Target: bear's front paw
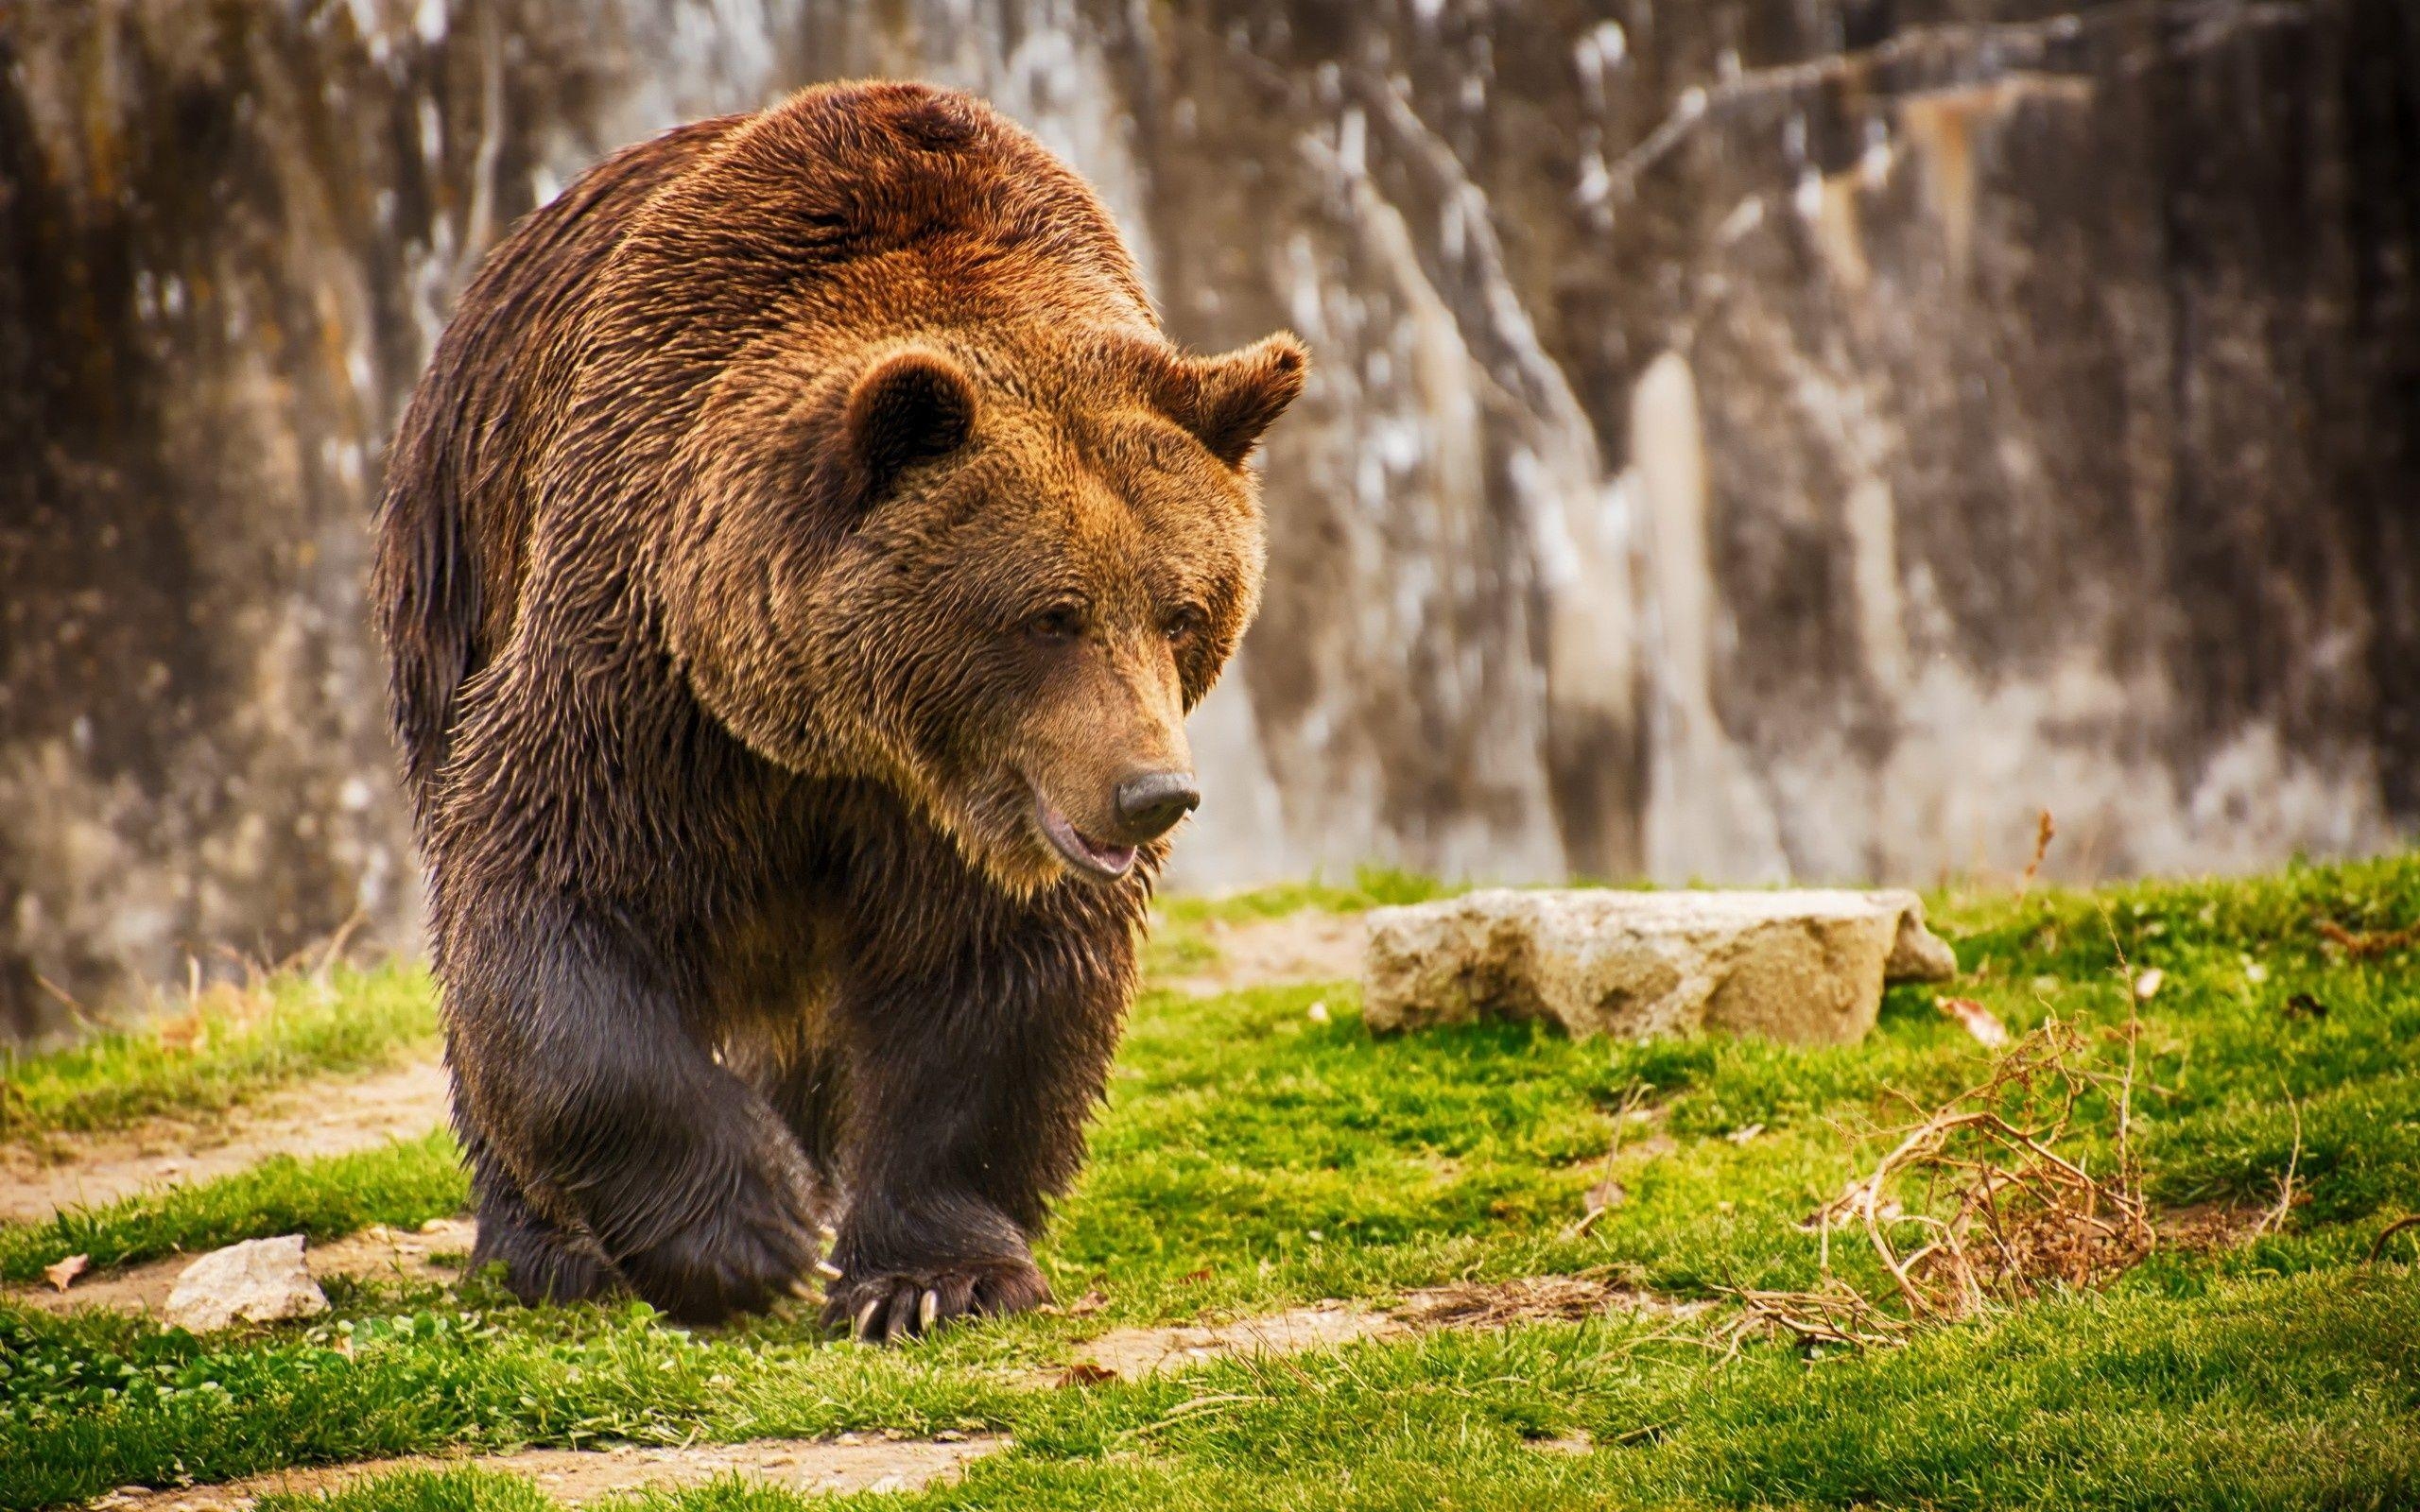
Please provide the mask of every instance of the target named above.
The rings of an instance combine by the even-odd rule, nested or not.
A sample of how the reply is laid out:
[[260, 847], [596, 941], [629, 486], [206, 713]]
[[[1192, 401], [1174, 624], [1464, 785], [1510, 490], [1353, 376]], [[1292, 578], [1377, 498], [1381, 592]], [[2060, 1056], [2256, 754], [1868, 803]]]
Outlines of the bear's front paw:
[[1005, 1315], [1029, 1310], [1050, 1300], [1049, 1285], [1028, 1258], [957, 1263], [845, 1276], [829, 1286], [824, 1314], [827, 1327], [847, 1329], [859, 1340], [890, 1344], [905, 1338], [928, 1334], [948, 1319], [969, 1315]]
[[760, 1188], [713, 1211], [663, 1241], [622, 1258], [619, 1266], [637, 1292], [661, 1311], [683, 1323], [718, 1323], [735, 1312], [762, 1311], [782, 1295], [801, 1295], [819, 1255], [815, 1224], [796, 1204]]

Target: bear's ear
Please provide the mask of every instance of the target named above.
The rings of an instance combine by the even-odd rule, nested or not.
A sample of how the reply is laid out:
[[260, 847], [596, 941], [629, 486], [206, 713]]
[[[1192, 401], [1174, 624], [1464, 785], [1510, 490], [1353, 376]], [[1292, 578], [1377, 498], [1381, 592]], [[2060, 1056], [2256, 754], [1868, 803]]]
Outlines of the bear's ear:
[[1301, 392], [1308, 368], [1308, 353], [1299, 338], [1282, 331], [1250, 346], [1213, 358], [1179, 360], [1163, 390], [1163, 403], [1169, 416], [1194, 434], [1218, 457], [1230, 467], [1240, 466], [1268, 428]]
[[861, 507], [879, 499], [908, 466], [956, 450], [973, 430], [976, 404], [973, 384], [964, 370], [948, 355], [927, 347], [908, 347], [877, 359], [853, 383], [843, 407], [839, 437], [852, 495]]

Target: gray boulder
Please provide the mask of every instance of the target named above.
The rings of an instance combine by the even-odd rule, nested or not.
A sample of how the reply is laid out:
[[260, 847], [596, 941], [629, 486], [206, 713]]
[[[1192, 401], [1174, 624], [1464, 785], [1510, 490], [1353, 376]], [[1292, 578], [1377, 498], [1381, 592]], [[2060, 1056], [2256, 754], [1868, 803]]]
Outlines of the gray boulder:
[[1663, 891], [1490, 889], [1434, 903], [1374, 910], [1371, 915], [1364, 984], [1364, 1020], [1374, 1030], [1403, 1030], [1491, 1018], [1544, 1020], [1572, 1034], [1642, 1038], [1720, 1030], [1806, 1044], [1855, 1042], [1872, 1029], [1885, 981], [1944, 981], [1957, 971], [1953, 951], [1926, 929], [1917, 895], [1901, 890]]

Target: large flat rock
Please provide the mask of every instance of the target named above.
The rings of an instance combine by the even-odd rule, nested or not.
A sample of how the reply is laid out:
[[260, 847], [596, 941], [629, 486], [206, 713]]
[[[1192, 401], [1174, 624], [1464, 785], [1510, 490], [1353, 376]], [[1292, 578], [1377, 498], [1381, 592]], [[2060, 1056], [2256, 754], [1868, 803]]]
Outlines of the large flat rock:
[[1925, 928], [1920, 899], [1907, 891], [1535, 891], [1490, 889], [1438, 902], [1373, 911], [1365, 968], [1364, 1021], [1374, 1030], [1404, 1030], [1492, 1018], [1544, 1020], [1572, 1034], [1644, 1038], [1720, 1030], [1807, 1044], [1855, 1042], [1874, 1026], [1886, 980], [1944, 981], [1956, 973], [1954, 953]]
[[199, 1334], [227, 1328], [239, 1321], [269, 1322], [313, 1315], [327, 1311], [327, 1300], [304, 1262], [305, 1237], [295, 1234], [242, 1242], [202, 1256], [182, 1273], [166, 1300], [163, 1314], [169, 1323]]

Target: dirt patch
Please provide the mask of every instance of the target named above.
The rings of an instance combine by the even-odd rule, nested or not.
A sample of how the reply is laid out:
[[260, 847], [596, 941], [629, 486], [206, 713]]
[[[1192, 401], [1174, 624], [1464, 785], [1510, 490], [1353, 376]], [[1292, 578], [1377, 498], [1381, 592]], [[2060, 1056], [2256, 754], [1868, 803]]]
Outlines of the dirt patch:
[[1713, 1303], [1675, 1300], [1594, 1278], [1574, 1276], [1542, 1276], [1497, 1282], [1458, 1284], [1409, 1293], [1393, 1315], [1410, 1329], [1493, 1328], [1537, 1321], [1577, 1321], [1613, 1312], [1690, 1317], [1709, 1310]]
[[[475, 1235], [475, 1226], [467, 1219], [439, 1219], [415, 1231], [397, 1231], [380, 1225], [346, 1238], [306, 1247], [304, 1261], [315, 1280], [339, 1278], [449, 1283], [458, 1277], [455, 1265], [471, 1250]], [[15, 1286], [1, 1292], [11, 1302], [54, 1314], [103, 1308], [131, 1313], [158, 1313], [182, 1273], [198, 1256], [181, 1254], [151, 1263], [80, 1278], [64, 1293], [47, 1285]]]
[[1628, 1169], [1634, 1166], [1642, 1166], [1675, 1153], [1681, 1147], [1674, 1136], [1659, 1131], [1641, 1135], [1634, 1134], [1609, 1154], [1594, 1154], [1566, 1163], [1563, 1169], [1577, 1172], [1609, 1173], [1609, 1168]]
[[1080, 1360], [1121, 1378], [1138, 1378], [1221, 1358], [1299, 1353], [1401, 1332], [1401, 1327], [1390, 1314], [1338, 1302], [1324, 1303], [1209, 1326], [1115, 1329], [1098, 1337], [1078, 1350]]
[[1592, 1436], [1584, 1431], [1576, 1430], [1564, 1435], [1529, 1441], [1527, 1447], [1537, 1452], [1575, 1456], [1583, 1456], [1592, 1452], [1596, 1446]]
[[152, 1187], [206, 1180], [241, 1171], [270, 1156], [284, 1154], [304, 1159], [366, 1149], [400, 1137], [421, 1137], [446, 1119], [448, 1082], [441, 1064], [418, 1062], [361, 1079], [316, 1082], [291, 1089], [207, 1124], [160, 1120], [123, 1131], [61, 1138], [45, 1153], [14, 1146], [0, 1148], [0, 1222], [40, 1222], [65, 1207], [105, 1205]]
[[2159, 1246], [2188, 1254], [2209, 1253], [2231, 1248], [2246, 1244], [2260, 1233], [2267, 1216], [2261, 1210], [2205, 1202], [2169, 1210], [2155, 1214], [2154, 1223]]
[[1363, 916], [1306, 909], [1277, 918], [1238, 922], [1213, 919], [1204, 924], [1204, 935], [1217, 953], [1217, 959], [1202, 971], [1174, 979], [1169, 986], [1192, 995], [1208, 995], [1264, 986], [1304, 982], [1359, 980], [1368, 931]]
[[1075, 1368], [1028, 1383], [1073, 1384], [1116, 1378], [1133, 1379], [1226, 1358], [1291, 1354], [1434, 1330], [1494, 1328], [1536, 1321], [1571, 1321], [1616, 1312], [1647, 1313], [1686, 1318], [1709, 1309], [1711, 1303], [1676, 1301], [1586, 1277], [1547, 1276], [1495, 1282], [1472, 1282], [1409, 1292], [1398, 1306], [1383, 1311], [1334, 1300], [1215, 1325], [1114, 1329], [1078, 1349]]
[[465, 1467], [530, 1477], [551, 1498], [573, 1506], [616, 1494], [648, 1490], [675, 1490], [731, 1476], [804, 1494], [909, 1491], [958, 1475], [971, 1460], [1002, 1448], [1008, 1439], [991, 1435], [944, 1439], [897, 1439], [844, 1435], [834, 1440], [759, 1440], [735, 1445], [652, 1448], [619, 1446], [596, 1451], [538, 1450], [464, 1459], [401, 1458], [279, 1472], [223, 1485], [162, 1491], [128, 1487], [93, 1502], [93, 1512], [244, 1512], [268, 1493], [322, 1493], [372, 1476], [407, 1469], [434, 1470]]

